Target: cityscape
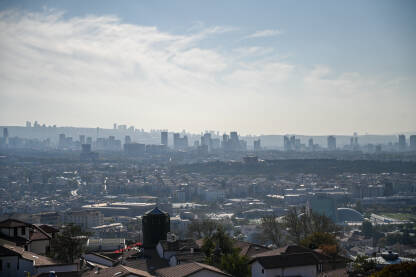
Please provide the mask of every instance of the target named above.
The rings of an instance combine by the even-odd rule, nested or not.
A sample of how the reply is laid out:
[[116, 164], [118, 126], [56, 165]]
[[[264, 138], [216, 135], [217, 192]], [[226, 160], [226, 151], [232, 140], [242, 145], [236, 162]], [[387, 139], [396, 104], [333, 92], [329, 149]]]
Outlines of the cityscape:
[[414, 1], [328, 1], [185, 1], [98, 1], [0, 0], [0, 277], [350, 277], [416, 277], [416, 98], [415, 90], [416, 5]]

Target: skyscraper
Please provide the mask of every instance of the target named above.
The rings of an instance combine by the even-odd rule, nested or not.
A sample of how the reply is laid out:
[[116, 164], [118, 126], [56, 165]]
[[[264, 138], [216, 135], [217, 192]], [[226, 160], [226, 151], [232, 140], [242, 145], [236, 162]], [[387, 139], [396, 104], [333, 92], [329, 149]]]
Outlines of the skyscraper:
[[412, 150], [416, 150], [416, 135], [411, 135], [409, 138], [410, 149]]
[[327, 140], [328, 150], [336, 150], [336, 138], [333, 136], [328, 136]]
[[162, 131], [161, 134], [161, 144], [167, 146], [168, 146], [168, 132], [166, 131]]
[[258, 140], [254, 140], [253, 145], [254, 151], [261, 151], [261, 141], [259, 138]]
[[398, 136], [398, 143], [399, 149], [400, 151], [404, 151], [406, 148], [406, 139], [405, 135], [402, 134]]

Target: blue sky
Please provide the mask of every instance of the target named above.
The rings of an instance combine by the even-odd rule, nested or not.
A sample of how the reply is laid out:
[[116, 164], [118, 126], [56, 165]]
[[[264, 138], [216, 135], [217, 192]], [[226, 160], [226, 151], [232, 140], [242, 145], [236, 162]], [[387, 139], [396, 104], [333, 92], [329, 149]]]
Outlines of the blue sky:
[[[391, 133], [415, 130], [415, 95], [416, 3], [412, 1], [102, 1], [0, 1], [2, 30], [0, 70], [1, 124], [22, 124], [27, 118], [53, 124], [110, 127], [113, 122], [124, 123], [147, 129], [160, 128], [198, 132], [206, 129], [224, 131], [236, 130], [246, 134], [251, 133], [348, 134], [355, 131], [373, 133]], [[28, 99], [31, 103], [24, 112], [16, 112]], [[113, 110], [110, 116], [105, 110]]]

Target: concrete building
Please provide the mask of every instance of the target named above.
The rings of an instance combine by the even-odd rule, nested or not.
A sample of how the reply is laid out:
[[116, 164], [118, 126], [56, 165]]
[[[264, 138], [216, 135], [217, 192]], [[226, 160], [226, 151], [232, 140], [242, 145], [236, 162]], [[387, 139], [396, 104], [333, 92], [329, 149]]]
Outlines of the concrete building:
[[72, 223], [78, 225], [80, 225], [83, 229], [87, 229], [93, 227], [103, 225], [104, 221], [103, 215], [100, 211], [88, 210], [83, 210], [81, 211], [71, 211], [65, 214], [64, 217], [64, 222], [67, 223]]

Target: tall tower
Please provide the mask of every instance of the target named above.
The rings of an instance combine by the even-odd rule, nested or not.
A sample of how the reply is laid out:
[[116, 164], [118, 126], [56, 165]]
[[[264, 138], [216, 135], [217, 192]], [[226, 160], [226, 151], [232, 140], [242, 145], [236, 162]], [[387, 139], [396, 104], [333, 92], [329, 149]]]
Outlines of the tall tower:
[[328, 150], [336, 150], [336, 138], [333, 136], [328, 136], [327, 140]]
[[161, 134], [161, 144], [167, 146], [168, 146], [168, 132], [166, 131], [162, 131]]
[[155, 207], [154, 209], [146, 213], [142, 218], [143, 242], [144, 248], [154, 248], [160, 240], [167, 240], [167, 233], [170, 232], [170, 219], [169, 214], [165, 212], [160, 210], [159, 208]]
[[398, 143], [399, 149], [400, 151], [404, 151], [406, 148], [406, 139], [405, 135], [402, 134], [398, 136]]
[[412, 151], [416, 150], [416, 135], [411, 135], [409, 138], [409, 142], [411, 150], [414, 150]]

